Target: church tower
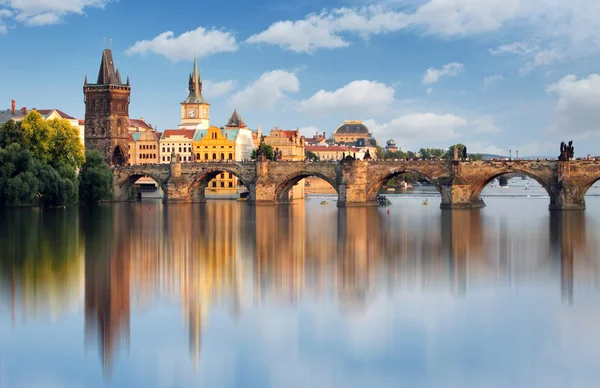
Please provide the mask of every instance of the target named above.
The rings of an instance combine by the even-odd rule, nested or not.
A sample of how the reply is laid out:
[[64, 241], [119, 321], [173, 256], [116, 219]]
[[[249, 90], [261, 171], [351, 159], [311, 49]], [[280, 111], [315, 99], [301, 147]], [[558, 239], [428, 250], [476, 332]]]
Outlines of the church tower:
[[123, 84], [118, 68], [115, 72], [111, 49], [104, 49], [96, 84], [88, 83], [86, 75], [83, 88], [85, 107], [85, 143], [86, 149], [98, 150], [104, 157], [107, 163], [113, 166], [124, 165], [128, 164], [129, 115], [128, 111], [131, 91], [129, 77]]
[[204, 99], [202, 95], [202, 78], [198, 71], [197, 62], [195, 58], [194, 61], [193, 71], [189, 77], [189, 95], [181, 104], [181, 122], [179, 126], [180, 129], [208, 129], [210, 125], [210, 105]]

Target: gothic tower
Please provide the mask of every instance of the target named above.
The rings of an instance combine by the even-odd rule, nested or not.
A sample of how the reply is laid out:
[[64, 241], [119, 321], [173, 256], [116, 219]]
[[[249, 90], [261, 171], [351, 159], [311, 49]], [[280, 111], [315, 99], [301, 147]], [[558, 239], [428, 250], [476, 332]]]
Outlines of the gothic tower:
[[189, 77], [189, 95], [181, 104], [181, 122], [179, 126], [180, 129], [208, 129], [210, 125], [210, 105], [204, 99], [202, 95], [202, 77], [198, 70], [197, 61], [195, 58], [194, 61], [193, 71]]
[[88, 83], [86, 75], [83, 89], [86, 108], [85, 115], [85, 143], [86, 149], [98, 150], [109, 164], [114, 166], [128, 164], [128, 139], [129, 115], [128, 110], [131, 90], [128, 76], [126, 84], [122, 83], [121, 77], [118, 68], [115, 72], [111, 49], [104, 49], [99, 72], [96, 84]]

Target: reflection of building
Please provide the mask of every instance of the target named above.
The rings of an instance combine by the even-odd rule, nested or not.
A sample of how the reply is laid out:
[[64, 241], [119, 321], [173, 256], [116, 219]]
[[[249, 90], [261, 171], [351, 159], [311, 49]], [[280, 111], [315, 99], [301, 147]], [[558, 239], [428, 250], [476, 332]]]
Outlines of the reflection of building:
[[207, 129], [210, 125], [210, 105], [204, 99], [202, 95], [202, 78], [198, 71], [197, 60], [194, 58], [194, 63], [193, 70], [189, 77], [189, 95], [181, 104], [181, 122], [178, 129]]
[[96, 208], [86, 208], [83, 222], [86, 233], [85, 288], [85, 328], [86, 344], [90, 338], [96, 338], [100, 348], [101, 357], [105, 371], [111, 372], [115, 354], [122, 343], [129, 341], [130, 319], [130, 261], [131, 257], [129, 232], [131, 231], [127, 213], [118, 213], [123, 208], [115, 207], [98, 207]]
[[128, 164], [129, 116], [129, 105], [131, 90], [129, 79], [123, 84], [118, 68], [115, 72], [111, 49], [104, 49], [98, 77], [96, 84], [87, 83], [87, 75], [84, 83], [85, 107], [85, 145], [88, 150], [92, 149], [100, 152], [108, 163], [115, 165], [124, 165]]

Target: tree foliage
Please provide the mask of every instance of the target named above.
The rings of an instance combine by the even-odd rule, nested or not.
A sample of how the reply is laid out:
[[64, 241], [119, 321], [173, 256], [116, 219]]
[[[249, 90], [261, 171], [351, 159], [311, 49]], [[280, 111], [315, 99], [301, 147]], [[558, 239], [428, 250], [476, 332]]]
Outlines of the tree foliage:
[[259, 150], [263, 150], [262, 151], [265, 156], [267, 160], [274, 160], [274, 152], [273, 147], [264, 143], [260, 143], [258, 150], [252, 150], [251, 159], [255, 160], [257, 159], [258, 151]]
[[[456, 146], [458, 150], [458, 155], [459, 159], [462, 159], [463, 153], [463, 151], [465, 147], [466, 146], [458, 142], [458, 144], [450, 146], [446, 152], [443, 157], [446, 160], [453, 160], [454, 156], [454, 147]], [[480, 154], [469, 154], [467, 155], [470, 160], [482, 160], [483, 156]]]
[[320, 157], [318, 155], [311, 151], [306, 151], [305, 154], [306, 159], [308, 160], [319, 161], [320, 159]]
[[63, 119], [53, 119], [48, 122], [51, 135], [50, 139], [49, 156], [51, 164], [56, 166], [62, 163], [72, 167], [75, 169], [81, 167], [85, 161], [83, 144], [80, 142], [78, 130], [70, 124], [69, 120]]
[[85, 161], [79, 174], [79, 197], [80, 201], [90, 204], [97, 203], [104, 200], [108, 200], [112, 199], [113, 191], [113, 175], [111, 170], [104, 160], [103, 156], [97, 151], [87, 151], [85, 157]]
[[446, 152], [444, 149], [438, 148], [421, 148], [419, 151], [420, 157], [424, 159], [439, 159], [443, 157]]

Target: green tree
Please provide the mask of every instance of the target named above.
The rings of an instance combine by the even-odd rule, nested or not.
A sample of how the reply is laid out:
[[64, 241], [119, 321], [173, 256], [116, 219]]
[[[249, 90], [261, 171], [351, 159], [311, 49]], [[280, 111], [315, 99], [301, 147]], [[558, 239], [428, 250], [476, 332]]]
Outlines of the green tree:
[[264, 143], [260, 143], [259, 147], [258, 150], [254, 150], [253, 150], [251, 155], [251, 159], [256, 160], [258, 153], [257, 151], [262, 149], [262, 151], [268, 160], [274, 160], [274, 152], [273, 147]]
[[51, 135], [51, 129], [47, 121], [36, 111], [32, 111], [26, 115], [21, 122], [21, 126], [24, 132], [29, 145], [29, 148], [34, 158], [38, 159], [41, 163], [46, 163], [50, 161]]
[[21, 126], [21, 124], [12, 120], [10, 120], [0, 126], [0, 148], [5, 148], [9, 145], [15, 143], [20, 145], [22, 149], [28, 148], [28, 144], [26, 136]]
[[30, 151], [22, 148], [20, 144], [15, 143], [4, 148], [0, 148], [0, 205], [13, 205], [30, 204], [34, 203], [38, 192], [39, 183], [35, 174], [35, 162]]
[[423, 159], [438, 159], [444, 156], [445, 152], [447, 152], [443, 149], [437, 148], [420, 148], [419, 153]]
[[110, 167], [106, 164], [102, 155], [96, 151], [87, 151], [85, 157], [85, 161], [79, 175], [79, 199], [83, 202], [91, 204], [104, 200], [108, 200], [112, 199], [113, 191], [113, 175]]
[[320, 159], [318, 155], [311, 151], [306, 151], [305, 154], [306, 159], [308, 160], [319, 161]]
[[386, 159], [385, 154], [381, 146], [377, 145], [375, 155], [376, 159], [381, 160]]
[[387, 160], [394, 159], [405, 159], [408, 157], [408, 153], [400, 150], [398, 151], [393, 152], [391, 151], [386, 151], [384, 155], [384, 159], [389, 159]]
[[[454, 147], [456, 146], [458, 150], [458, 155], [459, 159], [462, 159], [463, 155], [463, 151], [465, 147], [466, 146], [460, 143], [459, 144], [453, 145], [449, 147], [447, 151], [444, 155], [444, 159], [447, 160], [453, 160], [454, 156]], [[480, 154], [468, 154], [468, 158], [471, 160], [482, 160], [483, 158], [484, 157]]]
[[60, 162], [56, 168], [49, 165], [41, 164], [38, 161], [36, 174], [39, 184], [39, 194], [40, 202], [44, 205], [58, 205], [77, 202], [78, 192], [77, 187], [78, 183], [75, 169], [71, 166]]
[[76, 169], [81, 167], [85, 160], [83, 146], [80, 141], [79, 137], [79, 133], [77, 129], [71, 125], [69, 121], [65, 119], [54, 119], [47, 122], [50, 130], [49, 160], [51, 164], [56, 166], [61, 163], [71, 166]]

